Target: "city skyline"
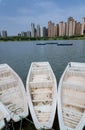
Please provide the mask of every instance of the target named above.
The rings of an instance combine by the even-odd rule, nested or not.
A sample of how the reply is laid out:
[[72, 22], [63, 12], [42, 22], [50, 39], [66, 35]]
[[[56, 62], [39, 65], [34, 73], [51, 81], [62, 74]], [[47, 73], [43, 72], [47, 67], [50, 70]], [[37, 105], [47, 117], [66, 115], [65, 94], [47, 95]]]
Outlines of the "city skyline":
[[70, 0], [72, 1], [64, 0], [66, 1], [58, 0], [42, 0], [44, 1], [38, 0], [30, 0], [32, 1], [24, 0], [14, 0], [16, 1], [10, 0], [0, 0], [0, 31], [2, 30], [6, 30], [8, 31], [8, 35], [15, 35], [22, 31], [26, 31], [30, 30], [30, 26], [31, 22], [38, 24], [42, 27], [43, 26], [48, 26], [48, 21], [53, 21], [55, 23], [59, 23], [61, 21], [67, 21], [67, 18], [70, 16], [74, 17], [77, 21], [82, 22], [82, 17], [84, 17], [85, 1], [83, 0], [74, 0], [76, 1]]
[[[36, 25], [35, 23], [31, 23], [31, 29], [26, 31], [26, 30], [19, 32], [17, 33], [19, 34], [15, 35], [15, 36], [19, 35], [17, 36], [22, 36], [34, 38], [39, 37], [51, 37], [66, 36], [72, 36], [76, 35], [74, 36], [83, 35], [85, 34], [85, 17], [82, 18], [82, 22], [77, 21], [77, 20], [70, 16], [67, 20], [67, 22], [65, 21], [61, 21], [58, 23], [54, 23], [54, 22], [50, 20], [49, 22], [48, 20], [48, 27], [44, 26], [41, 28], [42, 27], [38, 24]], [[9, 36], [7, 30], [2, 30], [0, 33], [0, 37], [4, 37], [11, 36], [10, 34]]]

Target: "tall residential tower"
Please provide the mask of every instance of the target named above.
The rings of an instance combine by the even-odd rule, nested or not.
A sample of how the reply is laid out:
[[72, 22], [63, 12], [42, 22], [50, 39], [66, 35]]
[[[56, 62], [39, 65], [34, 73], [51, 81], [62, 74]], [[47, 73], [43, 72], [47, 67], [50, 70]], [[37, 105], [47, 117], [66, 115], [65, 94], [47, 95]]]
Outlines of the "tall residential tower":
[[35, 37], [35, 24], [33, 23], [31, 23], [31, 37]]
[[82, 35], [85, 34], [85, 17], [83, 17], [82, 20]]
[[41, 30], [40, 25], [37, 25], [37, 29], [36, 32], [37, 30], [36, 34], [37, 32], [37, 37], [41, 37]]

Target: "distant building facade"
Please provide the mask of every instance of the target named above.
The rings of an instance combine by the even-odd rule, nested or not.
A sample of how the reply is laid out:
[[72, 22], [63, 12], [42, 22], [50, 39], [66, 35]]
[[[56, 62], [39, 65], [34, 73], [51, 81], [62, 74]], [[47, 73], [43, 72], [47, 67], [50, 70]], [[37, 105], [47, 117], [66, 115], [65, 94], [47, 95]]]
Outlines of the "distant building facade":
[[5, 30], [3, 30], [1, 34], [1, 37], [6, 38], [7, 36], [7, 31]]
[[31, 37], [31, 31], [27, 31], [27, 37]]
[[56, 24], [56, 25], [51, 21], [49, 21], [48, 24], [48, 37], [55, 37], [59, 36], [59, 24]]
[[82, 20], [82, 35], [85, 34], [85, 17], [83, 17]]
[[54, 27], [54, 37], [60, 36], [59, 35], [59, 24], [56, 24]]
[[45, 27], [43, 27], [42, 30], [42, 37], [47, 37], [48, 35], [48, 29]]
[[27, 32], [22, 31], [21, 34], [21, 36], [26, 37], [27, 37]]
[[55, 33], [54, 35], [55, 32], [55, 30], [54, 27], [55, 29], [54, 23], [51, 22], [53, 21], [49, 21], [48, 24], [48, 37], [54, 37]]
[[37, 32], [37, 37], [41, 37], [41, 30], [40, 25], [37, 25], [36, 34]]
[[0, 39], [1, 37], [1, 31], [0, 33]]
[[31, 23], [31, 37], [35, 37], [36, 36], [36, 32], [35, 25], [34, 23]]
[[76, 28], [76, 23], [74, 19], [72, 18], [74, 17], [69, 17], [68, 20], [68, 36], [72, 36], [75, 35], [75, 28], [76, 30], [75, 26]]
[[80, 22], [76, 22], [76, 26], [75, 35], [81, 35], [82, 33], [82, 24]]
[[59, 36], [65, 36], [66, 34], [66, 22], [65, 24], [62, 20], [59, 24]]

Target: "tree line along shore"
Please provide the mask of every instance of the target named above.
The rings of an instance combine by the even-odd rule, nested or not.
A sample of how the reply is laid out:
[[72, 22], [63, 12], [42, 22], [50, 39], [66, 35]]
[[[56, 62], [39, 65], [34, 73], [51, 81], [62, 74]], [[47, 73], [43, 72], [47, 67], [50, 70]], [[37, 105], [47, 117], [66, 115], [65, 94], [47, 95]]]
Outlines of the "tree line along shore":
[[77, 36], [63, 36], [52, 38], [54, 37], [50, 38], [52, 37], [32, 37], [30, 38], [31, 37], [19, 36], [12, 36], [2, 37], [1, 36], [0, 41], [28, 41], [41, 40], [85, 40], [85, 35], [81, 35]]

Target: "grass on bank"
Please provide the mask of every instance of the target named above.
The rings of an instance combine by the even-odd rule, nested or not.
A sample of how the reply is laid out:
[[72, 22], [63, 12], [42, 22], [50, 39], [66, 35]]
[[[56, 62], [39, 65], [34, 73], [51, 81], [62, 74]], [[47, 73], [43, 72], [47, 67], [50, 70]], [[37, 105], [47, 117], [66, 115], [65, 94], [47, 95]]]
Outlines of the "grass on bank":
[[49, 38], [51, 37], [38, 37], [32, 38], [33, 37], [29, 38], [31, 37], [19, 36], [12, 36], [4, 37], [0, 37], [0, 41], [29, 41], [42, 40], [85, 40], [85, 35], [80, 35], [78, 36], [65, 36], [55, 37]]

